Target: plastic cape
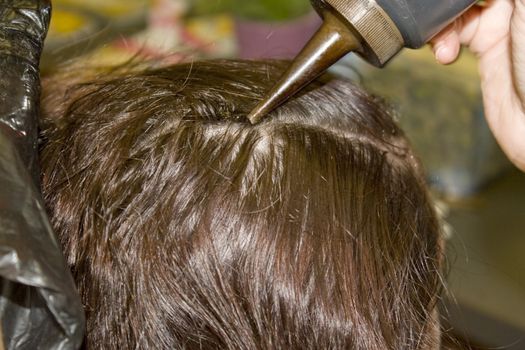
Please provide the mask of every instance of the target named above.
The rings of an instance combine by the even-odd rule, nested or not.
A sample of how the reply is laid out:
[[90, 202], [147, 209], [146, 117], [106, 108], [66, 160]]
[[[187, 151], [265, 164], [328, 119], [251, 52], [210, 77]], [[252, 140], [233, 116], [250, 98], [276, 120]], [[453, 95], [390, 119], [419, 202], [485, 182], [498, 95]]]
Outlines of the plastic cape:
[[5, 349], [78, 349], [82, 342], [85, 322], [81, 303], [72, 278], [48, 221], [39, 190], [39, 179], [37, 133], [40, 87], [38, 64], [50, 18], [51, 9], [49, 0], [1, 0], [0, 5], [0, 303], [0, 317]]

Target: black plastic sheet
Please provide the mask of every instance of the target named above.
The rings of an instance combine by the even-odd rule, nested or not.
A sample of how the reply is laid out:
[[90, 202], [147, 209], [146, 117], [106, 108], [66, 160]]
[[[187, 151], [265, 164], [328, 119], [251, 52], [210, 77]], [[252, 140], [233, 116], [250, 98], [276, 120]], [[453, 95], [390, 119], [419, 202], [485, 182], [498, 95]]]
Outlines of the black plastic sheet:
[[0, 5], [0, 277], [0, 315], [5, 349], [77, 349], [81, 345], [84, 329], [84, 317], [80, 300], [58, 244], [47, 219], [38, 186], [39, 181], [37, 133], [40, 86], [38, 65], [43, 43], [50, 20], [51, 8], [49, 0], [1, 0]]

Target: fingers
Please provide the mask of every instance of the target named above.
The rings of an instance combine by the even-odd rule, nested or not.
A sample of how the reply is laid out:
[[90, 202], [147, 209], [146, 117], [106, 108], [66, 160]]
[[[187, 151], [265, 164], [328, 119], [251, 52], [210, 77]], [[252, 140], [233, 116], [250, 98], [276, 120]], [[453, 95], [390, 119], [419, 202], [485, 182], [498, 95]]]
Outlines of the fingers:
[[464, 45], [470, 46], [477, 35], [478, 37], [480, 27], [482, 11], [482, 6], [475, 6], [468, 10], [459, 20], [460, 24], [459, 25], [460, 29], [459, 34], [461, 44]]
[[455, 61], [459, 55], [460, 49], [460, 39], [457, 22], [455, 22], [447, 27], [447, 28], [435, 37], [431, 42], [432, 48], [437, 61], [442, 64], [449, 64]]
[[443, 64], [449, 64], [454, 62], [457, 58], [460, 51], [461, 45], [465, 45], [469, 46], [478, 33], [482, 8], [478, 6], [474, 6], [457, 20], [434, 38], [432, 39], [431, 44], [437, 61]]

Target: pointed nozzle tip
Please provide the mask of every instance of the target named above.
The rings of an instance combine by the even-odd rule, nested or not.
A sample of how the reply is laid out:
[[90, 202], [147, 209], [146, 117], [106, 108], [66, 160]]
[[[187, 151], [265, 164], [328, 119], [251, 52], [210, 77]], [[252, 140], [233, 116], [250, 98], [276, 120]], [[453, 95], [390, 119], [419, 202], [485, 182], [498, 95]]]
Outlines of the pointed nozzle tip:
[[248, 116], [249, 121], [253, 124], [257, 124], [273, 110], [294, 95], [338, 60], [350, 51], [359, 49], [361, 46], [360, 41], [350, 29], [347, 24], [342, 22], [338, 17], [329, 12], [325, 12], [323, 24], [293, 61], [288, 69], [260, 103], [256, 106]]
[[248, 114], [248, 117], [247, 117], [251, 124], [254, 125], [260, 122], [260, 121], [263, 117], [263, 115], [256, 109], [255, 109]]
[[274, 106], [270, 106], [269, 103], [270, 99], [266, 98], [266, 99], [260, 102], [248, 115], [248, 119], [252, 125], [254, 125], [258, 123], [272, 110]]

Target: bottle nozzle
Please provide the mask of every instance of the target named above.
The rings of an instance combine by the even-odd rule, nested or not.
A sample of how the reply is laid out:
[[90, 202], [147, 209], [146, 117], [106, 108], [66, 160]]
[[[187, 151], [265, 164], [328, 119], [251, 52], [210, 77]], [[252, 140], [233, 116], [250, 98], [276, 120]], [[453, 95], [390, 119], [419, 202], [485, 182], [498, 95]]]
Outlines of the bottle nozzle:
[[348, 26], [334, 14], [326, 10], [323, 23], [320, 28], [295, 59], [291, 65], [274, 87], [247, 117], [253, 125], [260, 122], [267, 114], [280, 105], [317, 77], [347, 53], [361, 48], [360, 42], [356, 36]]

